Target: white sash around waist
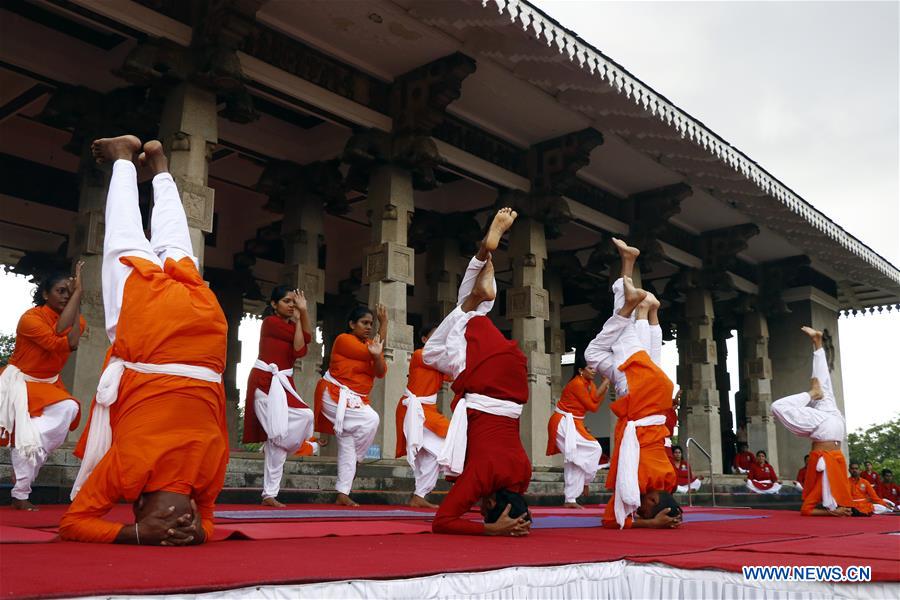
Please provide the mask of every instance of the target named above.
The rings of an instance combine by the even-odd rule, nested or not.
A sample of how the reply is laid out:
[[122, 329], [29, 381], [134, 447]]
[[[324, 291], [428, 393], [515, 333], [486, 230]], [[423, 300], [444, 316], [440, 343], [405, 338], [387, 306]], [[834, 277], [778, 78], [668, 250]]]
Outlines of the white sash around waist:
[[829, 510], [833, 510], [837, 509], [838, 505], [832, 494], [828, 477], [825, 460], [824, 456], [820, 456], [816, 465], [816, 470], [822, 473], [822, 503], [823, 507]]
[[564, 459], [567, 462], [572, 463], [576, 462], [577, 456], [577, 430], [574, 419], [579, 418], [583, 420], [583, 417], [575, 417], [572, 413], [564, 411], [557, 407], [554, 412], [563, 415], [563, 420], [565, 444], [563, 451]]
[[272, 377], [267, 394], [266, 422], [262, 423], [268, 438], [276, 442], [284, 438], [288, 432], [288, 408], [286, 391], [299, 401], [303, 401], [291, 384], [290, 379], [294, 370], [290, 368], [281, 370], [276, 363], [266, 363], [258, 359], [254, 362], [254, 368], [270, 373]]
[[343, 424], [345, 413], [347, 408], [361, 408], [364, 404], [362, 396], [337, 380], [330, 374], [329, 370], [322, 376], [327, 382], [339, 387], [339, 396], [336, 402], [337, 407], [335, 413], [335, 419], [333, 424], [335, 433], [339, 435], [343, 433]]
[[73, 501], [84, 483], [111, 446], [112, 434], [110, 424], [109, 407], [117, 401], [121, 379], [125, 369], [147, 374], [176, 376], [216, 383], [222, 383], [222, 375], [208, 368], [195, 365], [176, 363], [158, 364], [129, 362], [113, 355], [100, 377], [91, 418], [83, 459], [70, 496]]
[[407, 388], [404, 393], [402, 404], [407, 407], [403, 423], [403, 431], [406, 439], [407, 459], [411, 467], [415, 468], [415, 460], [417, 455], [424, 443], [424, 432], [425, 416], [422, 404], [436, 404], [437, 398], [437, 393], [423, 397], [416, 396]]
[[664, 425], [666, 421], [665, 415], [655, 414], [636, 420], [627, 422], [618, 451], [618, 457], [615, 487], [615, 501], [614, 505], [616, 521], [620, 528], [624, 527], [627, 517], [633, 514], [640, 506], [640, 488], [638, 478], [638, 469], [640, 461], [640, 446], [636, 432], [636, 427]]
[[15, 433], [15, 447], [33, 464], [42, 448], [42, 440], [39, 432], [32, 422], [29, 412], [27, 389], [26, 382], [54, 384], [58, 381], [58, 374], [48, 378], [38, 378], [30, 376], [23, 372], [15, 365], [9, 364], [0, 376], [0, 438], [7, 438], [11, 433]]
[[510, 418], [519, 418], [523, 409], [523, 405], [510, 401], [497, 399], [484, 395], [472, 393], [468, 393], [460, 399], [455, 408], [448, 429], [448, 433], [438, 457], [438, 463], [444, 472], [457, 476], [463, 472], [467, 447], [467, 434], [468, 420], [466, 410], [470, 408], [487, 413]]

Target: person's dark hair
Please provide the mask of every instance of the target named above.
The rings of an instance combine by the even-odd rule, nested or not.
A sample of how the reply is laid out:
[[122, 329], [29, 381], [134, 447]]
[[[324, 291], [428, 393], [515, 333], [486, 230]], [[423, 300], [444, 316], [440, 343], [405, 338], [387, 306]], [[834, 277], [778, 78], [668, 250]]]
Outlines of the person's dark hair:
[[426, 322], [421, 329], [419, 338], [428, 336], [434, 332], [440, 324], [440, 323], [434, 321]]
[[652, 511], [650, 518], [656, 517], [658, 514], [666, 509], [671, 509], [668, 513], [668, 517], [676, 517], [682, 514], [682, 509], [671, 493], [664, 491], [658, 491], [659, 501]]
[[858, 469], [860, 466], [860, 465], [859, 461], [853, 460], [851, 460], [848, 464], [848, 468], [852, 467], [855, 465]]
[[573, 378], [579, 374], [579, 370], [587, 367], [587, 363], [583, 352], [579, 351], [575, 353], [574, 367]]
[[275, 311], [271, 303], [277, 303], [287, 295], [293, 288], [287, 285], [279, 285], [274, 287], [270, 295], [270, 300], [263, 311], [262, 315], [264, 318], [275, 314]]
[[738, 442], [737, 445], [738, 450], [746, 449], [748, 448], [748, 444], [745, 442]]
[[350, 311], [347, 317], [347, 322], [355, 322], [367, 315], [372, 315], [374, 318], [374, 313], [368, 306], [362, 305], [358, 305]]
[[676, 449], [683, 453], [684, 454], [683, 448], [679, 445], [675, 445], [671, 447], [671, 450], [674, 454], [674, 452]]
[[36, 288], [33, 295], [33, 301], [34, 305], [39, 307], [45, 305], [46, 301], [42, 295], [46, 292], [50, 292], [56, 284], [63, 280], [67, 280], [70, 276], [68, 274], [61, 271], [56, 271], [43, 278]]
[[891, 469], [885, 468], [881, 471], [882, 478], [883, 477], [889, 474], [892, 475], [893, 475], [893, 473]]
[[759, 450], [756, 452], [756, 456], [758, 456], [761, 454], [767, 458], [767, 453], [764, 451], [766, 450]]
[[493, 523], [497, 521], [505, 509], [507, 505], [511, 505], [510, 511], [508, 516], [511, 518], [516, 518], [524, 515], [527, 520], [531, 520], [526, 501], [522, 495], [508, 490], [503, 487], [495, 492], [495, 506], [487, 512], [485, 518], [485, 523]]
[[809, 457], [808, 453], [807, 455], [804, 456], [804, 461], [807, 461]]

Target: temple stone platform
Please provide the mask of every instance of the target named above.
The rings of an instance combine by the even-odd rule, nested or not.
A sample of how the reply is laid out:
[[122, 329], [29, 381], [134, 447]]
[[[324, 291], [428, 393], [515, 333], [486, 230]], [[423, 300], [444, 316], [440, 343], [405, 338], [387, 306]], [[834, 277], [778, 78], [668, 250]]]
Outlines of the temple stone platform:
[[[359, 464], [352, 497], [362, 504], [405, 504], [414, 490], [414, 478], [406, 461], [401, 459], [379, 459]], [[293, 457], [286, 462], [279, 500], [288, 503], [328, 503], [333, 501], [337, 466], [330, 457]], [[715, 475], [716, 504], [720, 506], [777, 509], [798, 509], [801, 501], [799, 488], [785, 484], [778, 495], [760, 495], [748, 491], [741, 475]], [[261, 452], [233, 452], [230, 459], [224, 488], [218, 499], [224, 503], [253, 503], [260, 499], [262, 487], [263, 456]], [[80, 463], [70, 447], [60, 449], [51, 454], [33, 487], [32, 500], [36, 503], [66, 503]], [[534, 470], [527, 498], [529, 504], [541, 506], [561, 505], [564, 501], [562, 468], [538, 467]], [[9, 448], [0, 448], [0, 504], [9, 504], [13, 476]], [[589, 487], [590, 494], [581, 503], [596, 504], [608, 502], [610, 495], [605, 488], [606, 471], [600, 471]], [[712, 496], [707, 473], [700, 491], [692, 493], [690, 500], [686, 494], [676, 494], [682, 505], [712, 506]], [[451, 485], [442, 479], [428, 500], [439, 503]]]

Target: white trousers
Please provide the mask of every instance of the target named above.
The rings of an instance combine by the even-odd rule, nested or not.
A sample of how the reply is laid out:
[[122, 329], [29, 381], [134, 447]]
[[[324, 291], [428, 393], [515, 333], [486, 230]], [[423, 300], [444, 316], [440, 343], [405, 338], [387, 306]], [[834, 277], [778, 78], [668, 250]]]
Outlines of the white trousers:
[[[599, 460], [602, 453], [601, 445], [595, 440], [588, 440], [576, 432], [577, 439], [576, 444], [577, 459], [573, 462], [565, 461], [563, 465], [565, 502], [574, 503], [578, 497], [582, 495], [584, 486], [593, 480], [599, 468]], [[563, 453], [565, 448], [565, 427], [557, 427], [556, 440], [557, 448]]]
[[[279, 439], [268, 438], [263, 447], [265, 458], [264, 483], [262, 494], [263, 498], [276, 498], [280, 490], [280, 484], [283, 474], [284, 465], [288, 455], [295, 453], [312, 434], [314, 416], [312, 410], [308, 409], [295, 408], [288, 406], [288, 425], [286, 435]], [[268, 414], [268, 395], [258, 388], [254, 393], [254, 408], [257, 418], [264, 430]]]
[[687, 493], [690, 488], [691, 491], [695, 491], [700, 489], [702, 481], [698, 478], [693, 480], [690, 484], [686, 485], [678, 485], [675, 492], [682, 493]]
[[32, 484], [37, 477], [40, 470], [50, 453], [57, 449], [66, 439], [70, 426], [78, 411], [78, 403], [73, 399], [67, 399], [45, 407], [41, 416], [32, 418], [32, 423], [40, 435], [42, 448], [31, 462], [16, 448], [11, 449], [11, 460], [15, 476], [15, 484], [11, 493], [13, 498], [21, 500], [27, 500], [32, 490]]
[[424, 498], [428, 494], [432, 492], [436, 485], [440, 471], [437, 460], [437, 456], [443, 445], [445, 439], [424, 427], [423, 434], [423, 446], [416, 455], [415, 464], [413, 471], [415, 478], [415, 495]]
[[782, 486], [780, 483], [774, 483], [772, 487], [768, 489], [764, 489], [756, 486], [753, 481], [748, 479], [746, 482], [746, 487], [750, 490], [756, 493], [761, 494], [778, 494]]
[[[355, 475], [357, 463], [363, 460], [376, 435], [380, 421], [379, 415], [368, 405], [364, 404], [361, 408], [347, 407], [344, 417], [342, 434], [335, 434], [337, 446], [337, 480], [335, 488], [338, 492], [349, 495]], [[331, 398], [327, 387], [323, 392], [322, 399], [323, 403], [322, 412], [327, 419], [334, 423], [336, 416], [337, 405]]]
[[813, 402], [808, 392], [799, 393], [775, 401], [772, 405], [772, 413], [787, 429], [797, 436], [810, 438], [815, 441], [843, 441], [846, 429], [845, 420], [836, 404], [824, 349], [820, 349], [813, 352], [812, 376], [819, 381], [823, 395], [822, 399]]
[[198, 264], [192, 248], [187, 220], [176, 184], [169, 173], [160, 173], [153, 178], [153, 207], [151, 215], [151, 237], [149, 241], [144, 234], [138, 200], [137, 172], [133, 163], [126, 160], [118, 160], [114, 162], [107, 196], [102, 273], [102, 286], [107, 334], [111, 342], [115, 340], [115, 333], [121, 307], [125, 283], [133, 268], [119, 262], [122, 257], [132, 256], [145, 259], [162, 267], [167, 257], [177, 261], [186, 256]]
[[586, 348], [584, 354], [587, 365], [607, 378], [615, 384], [617, 397], [622, 397], [628, 394], [628, 388], [626, 374], [617, 368], [629, 359], [635, 353], [646, 349], [641, 343], [638, 335], [636, 323], [630, 319], [614, 313], [604, 324], [602, 329]]

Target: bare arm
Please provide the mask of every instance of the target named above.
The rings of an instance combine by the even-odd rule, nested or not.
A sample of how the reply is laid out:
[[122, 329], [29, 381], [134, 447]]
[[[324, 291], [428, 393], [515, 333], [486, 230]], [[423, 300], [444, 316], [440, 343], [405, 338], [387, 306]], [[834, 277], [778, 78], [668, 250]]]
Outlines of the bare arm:
[[67, 336], [69, 348], [73, 350], [77, 348], [81, 335], [80, 318], [80, 303], [82, 295], [82, 291], [81, 271], [85, 261], [80, 261], [76, 264], [74, 277], [69, 279], [68, 284], [70, 292], [70, 296], [69, 301], [63, 310], [57, 323], [56, 332], [60, 334], [67, 329], [71, 327], [71, 329]]

